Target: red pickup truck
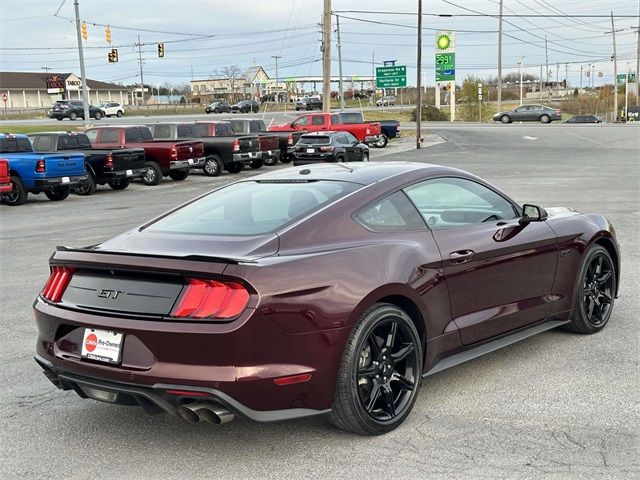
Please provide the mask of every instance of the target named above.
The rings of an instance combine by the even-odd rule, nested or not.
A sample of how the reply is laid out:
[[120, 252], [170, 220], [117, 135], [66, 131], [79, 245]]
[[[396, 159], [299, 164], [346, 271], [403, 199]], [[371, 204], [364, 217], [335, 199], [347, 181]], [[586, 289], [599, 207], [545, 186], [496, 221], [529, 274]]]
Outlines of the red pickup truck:
[[312, 114], [305, 114], [297, 118], [293, 122], [282, 125], [273, 125], [268, 128], [269, 131], [280, 131], [303, 130], [308, 132], [323, 131], [346, 131], [352, 134], [362, 143], [374, 143], [378, 141], [381, 134], [381, 127], [379, 122], [357, 123], [344, 123], [339, 113], [314, 113]]
[[154, 140], [149, 127], [140, 125], [138, 126], [110, 126], [90, 128], [85, 132], [89, 139], [93, 148], [144, 148], [145, 154], [147, 171], [141, 180], [147, 185], [157, 185], [163, 176], [168, 176], [172, 179], [178, 181], [184, 180], [189, 174], [190, 168], [202, 166], [205, 159], [203, 142], [188, 140], [182, 141], [166, 140]]
[[0, 159], [0, 193], [8, 193], [12, 191], [12, 185], [9, 173], [9, 165], [8, 160], [4, 159]]

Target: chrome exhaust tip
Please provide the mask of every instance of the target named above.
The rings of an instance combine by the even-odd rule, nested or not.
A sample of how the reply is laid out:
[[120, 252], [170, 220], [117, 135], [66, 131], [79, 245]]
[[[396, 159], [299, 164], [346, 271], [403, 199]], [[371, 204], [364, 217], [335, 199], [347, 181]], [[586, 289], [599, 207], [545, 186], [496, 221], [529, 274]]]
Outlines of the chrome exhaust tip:
[[235, 414], [216, 403], [210, 402], [196, 402], [194, 403], [186, 404], [182, 405], [177, 408], [179, 415], [184, 419], [191, 422], [205, 422], [217, 425], [227, 423], [233, 420], [235, 416]]
[[185, 406], [180, 405], [176, 409], [179, 416], [186, 421], [192, 423], [196, 423], [200, 420], [198, 415], [193, 411]]

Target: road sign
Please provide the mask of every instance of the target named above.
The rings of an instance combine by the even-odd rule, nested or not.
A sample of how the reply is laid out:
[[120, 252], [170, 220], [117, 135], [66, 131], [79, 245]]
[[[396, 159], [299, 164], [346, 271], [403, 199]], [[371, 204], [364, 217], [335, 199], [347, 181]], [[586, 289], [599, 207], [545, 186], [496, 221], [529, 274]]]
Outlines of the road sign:
[[376, 67], [376, 88], [389, 88], [406, 87], [407, 81], [406, 66], [389, 66], [385, 67]]
[[[624, 84], [626, 80], [625, 79], [625, 78], [627, 74], [618, 74], [617, 77], [617, 83], [620, 84]], [[634, 73], [629, 73], [628, 76], [628, 82], [631, 83], [635, 82], [636, 78], [636, 74]]]
[[438, 31], [435, 38], [436, 40], [436, 53], [451, 53], [455, 52], [455, 32], [451, 31]]
[[2, 101], [6, 103], [8, 100], [8, 96], [6, 92], [3, 92], [2, 95]]
[[440, 31], [436, 33], [435, 40], [436, 51], [435, 58], [435, 77], [436, 82], [444, 82], [455, 81], [455, 32], [449, 31]]

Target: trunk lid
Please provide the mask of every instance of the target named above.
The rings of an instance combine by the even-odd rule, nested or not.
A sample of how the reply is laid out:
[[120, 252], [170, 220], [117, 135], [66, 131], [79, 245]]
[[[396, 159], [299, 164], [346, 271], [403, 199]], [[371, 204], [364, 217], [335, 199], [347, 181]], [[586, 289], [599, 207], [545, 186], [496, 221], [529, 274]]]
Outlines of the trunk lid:
[[139, 149], [117, 149], [110, 152], [112, 156], [115, 170], [138, 169], [144, 167], [145, 161], [145, 154], [144, 149]]
[[42, 157], [45, 161], [46, 169], [45, 177], [79, 176], [85, 174], [85, 156], [83, 153], [75, 152], [69, 152], [67, 153], [43, 154]]
[[279, 149], [279, 139], [277, 135], [261, 134], [259, 137], [260, 150], [262, 151], [275, 150]]
[[260, 151], [260, 141], [259, 137], [255, 136], [245, 136], [243, 137], [239, 137], [238, 140], [240, 144], [240, 152], [243, 153], [256, 152]]
[[204, 155], [204, 149], [202, 141], [182, 141], [175, 144], [177, 151], [177, 159], [180, 160], [201, 157]]

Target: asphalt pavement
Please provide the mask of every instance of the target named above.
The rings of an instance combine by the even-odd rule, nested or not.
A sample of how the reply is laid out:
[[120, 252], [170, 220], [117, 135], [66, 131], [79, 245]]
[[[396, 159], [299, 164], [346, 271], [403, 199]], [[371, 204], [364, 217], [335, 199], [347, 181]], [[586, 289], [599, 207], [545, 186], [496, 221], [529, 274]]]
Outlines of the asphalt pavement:
[[211, 178], [196, 173], [180, 184], [166, 179], [156, 188], [135, 184], [120, 193], [101, 186], [93, 197], [74, 196], [57, 203], [33, 195], [23, 207], [0, 206], [0, 294], [2, 337], [0, 357], [0, 478], [138, 479], [211, 478], [383, 478], [403, 479], [640, 478], [640, 405], [638, 312], [640, 308], [640, 128], [629, 125], [507, 125], [473, 126], [426, 123], [424, 132], [446, 141], [415, 151], [411, 137], [372, 153], [372, 160], [409, 160], [450, 165], [476, 173], [497, 185], [517, 200], [547, 206], [565, 206], [606, 215], [615, 225], [622, 252], [621, 293], [608, 326], [601, 333], [587, 337], [553, 330], [427, 378], [411, 415], [399, 429], [380, 437], [362, 437], [335, 430], [322, 417], [262, 425], [239, 418], [224, 426], [193, 424], [166, 415], [147, 416], [139, 408], [116, 406], [78, 398], [75, 393], [59, 391], [46, 379], [32, 359], [36, 337], [31, 304], [48, 276], [47, 259], [56, 245], [81, 246], [99, 242], [222, 183], [249, 176], [253, 171]]

